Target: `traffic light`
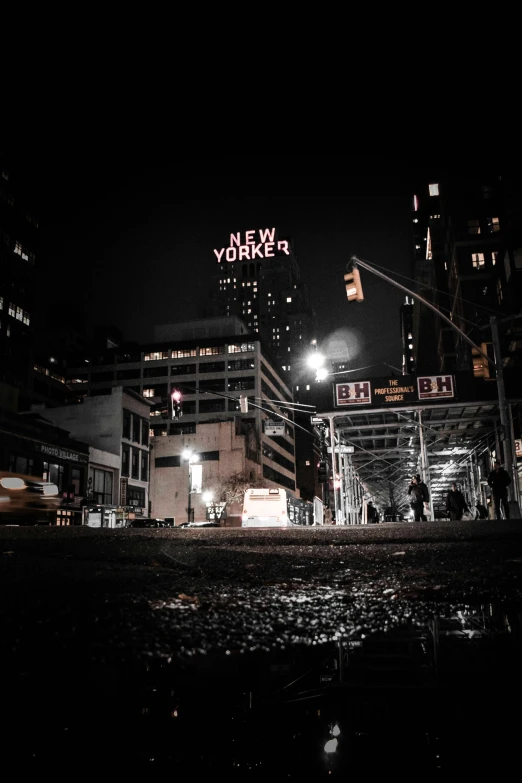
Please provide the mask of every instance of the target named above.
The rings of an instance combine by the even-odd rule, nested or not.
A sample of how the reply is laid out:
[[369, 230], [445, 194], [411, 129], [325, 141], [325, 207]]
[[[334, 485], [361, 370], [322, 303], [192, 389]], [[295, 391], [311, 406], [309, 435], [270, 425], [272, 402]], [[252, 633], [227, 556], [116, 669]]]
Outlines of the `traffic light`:
[[179, 418], [182, 416], [182, 392], [178, 389], [172, 389], [171, 394], [171, 415], [172, 419]]
[[326, 461], [320, 461], [318, 464], [318, 481], [321, 483], [326, 483], [329, 477], [328, 474], [328, 466]]
[[346, 287], [347, 298], [350, 301], [354, 300], [359, 302], [363, 301], [364, 297], [361, 283], [359, 270], [357, 268], [353, 268], [352, 272], [345, 274], [344, 279]]

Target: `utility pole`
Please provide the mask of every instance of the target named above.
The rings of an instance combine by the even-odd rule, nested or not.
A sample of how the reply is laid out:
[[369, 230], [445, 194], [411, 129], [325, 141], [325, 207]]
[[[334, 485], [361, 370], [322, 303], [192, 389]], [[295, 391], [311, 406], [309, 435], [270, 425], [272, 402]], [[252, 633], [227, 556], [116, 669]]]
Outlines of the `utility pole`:
[[502, 444], [504, 461], [505, 467], [513, 482], [513, 473], [512, 446], [510, 436], [510, 432], [503, 374], [503, 367], [498, 330], [497, 320], [495, 316], [490, 316], [490, 322], [495, 360], [499, 406], [501, 427], [500, 440]]

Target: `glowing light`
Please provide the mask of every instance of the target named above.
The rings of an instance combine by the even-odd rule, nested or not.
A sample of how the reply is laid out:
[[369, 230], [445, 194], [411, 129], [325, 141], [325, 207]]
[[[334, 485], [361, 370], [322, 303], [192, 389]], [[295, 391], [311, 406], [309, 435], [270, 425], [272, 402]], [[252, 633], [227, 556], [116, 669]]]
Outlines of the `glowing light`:
[[325, 362], [325, 358], [324, 355], [318, 352], [314, 352], [308, 357], [307, 362], [308, 366], [314, 369], [322, 368]]
[[340, 729], [338, 724], [335, 724], [333, 727], [331, 732], [334, 737], [335, 737], [339, 736], [340, 732]]
[[334, 753], [337, 749], [338, 743], [338, 739], [334, 738], [327, 741], [324, 747], [325, 752], [328, 753]]
[[5, 477], [0, 480], [0, 484], [3, 488], [8, 489], [13, 489], [17, 490], [26, 488], [25, 482], [21, 479], [17, 477]]

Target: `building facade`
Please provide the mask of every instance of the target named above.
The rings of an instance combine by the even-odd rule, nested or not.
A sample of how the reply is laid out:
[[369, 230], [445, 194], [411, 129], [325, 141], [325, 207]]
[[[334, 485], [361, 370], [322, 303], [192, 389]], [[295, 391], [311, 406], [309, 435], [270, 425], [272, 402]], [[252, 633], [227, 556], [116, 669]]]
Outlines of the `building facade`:
[[97, 396], [86, 396], [80, 404], [49, 408], [42, 411], [42, 416], [90, 445], [89, 481], [85, 495], [88, 502], [118, 506], [128, 513], [143, 516], [149, 516], [149, 419], [150, 403], [134, 391], [118, 386], [109, 389], [108, 394]]
[[[208, 449], [208, 426], [225, 422], [232, 424], [234, 452], [241, 441], [244, 453], [241, 470], [251, 479], [268, 486], [280, 486], [297, 496], [294, 428], [291, 392], [276, 368], [275, 362], [257, 334], [249, 334], [241, 320], [235, 318], [211, 319], [156, 327], [161, 341], [129, 349], [115, 348], [68, 369], [68, 384], [78, 400], [95, 402], [103, 409], [103, 400], [122, 385], [150, 403], [149, 428], [153, 458], [172, 458], [174, 464], [158, 466], [176, 468], [184, 449], [190, 447], [202, 453], [213, 452], [213, 456], [203, 458], [206, 462], [219, 461], [216, 472], [221, 480], [231, 470], [235, 472], [236, 462], [224, 447]], [[161, 474], [170, 485], [171, 480], [164, 470], [156, 475], [151, 503], [155, 516], [165, 507], [164, 498], [170, 491], [161, 492], [157, 477]], [[185, 481], [177, 470], [181, 486], [175, 490], [180, 498], [186, 497]], [[172, 393], [179, 393], [179, 409], [173, 404]], [[277, 431], [266, 426], [273, 421], [278, 423]], [[179, 507], [167, 515], [180, 517]]]
[[0, 378], [0, 405], [13, 411], [30, 409], [30, 384], [32, 361], [33, 328], [38, 286], [36, 268], [38, 261], [38, 220], [29, 204], [28, 194], [24, 192], [24, 186], [16, 179], [16, 173], [0, 163]]

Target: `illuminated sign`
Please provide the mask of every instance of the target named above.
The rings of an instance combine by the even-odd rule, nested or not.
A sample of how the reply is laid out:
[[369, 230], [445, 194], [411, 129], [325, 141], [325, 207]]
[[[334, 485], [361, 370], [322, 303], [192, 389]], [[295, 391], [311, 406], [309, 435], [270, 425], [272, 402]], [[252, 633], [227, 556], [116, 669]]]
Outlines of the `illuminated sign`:
[[515, 442], [515, 451], [516, 457], [517, 459], [522, 458], [522, 439], [516, 439]]
[[355, 382], [336, 384], [336, 404], [339, 406], [350, 406], [371, 403], [372, 399], [371, 394], [370, 381], [363, 381], [361, 382]]
[[[258, 230], [258, 232], [251, 230], [245, 232], [245, 241], [241, 242], [241, 231], [234, 234], [230, 234], [230, 243], [228, 247], [224, 247], [219, 250], [213, 249], [219, 264], [225, 261], [231, 263], [238, 261], [246, 261], [274, 257], [279, 253], [290, 255], [288, 241], [284, 240], [275, 240], [275, 228]], [[256, 232], [258, 236], [256, 239]]]
[[445, 397], [454, 397], [454, 391], [453, 376], [446, 375], [440, 376], [430, 376], [417, 378], [418, 395], [419, 400], [426, 399], [433, 399]]
[[387, 404], [415, 400], [417, 400], [415, 383], [414, 379], [409, 376], [403, 376], [399, 378], [395, 377], [388, 379], [377, 379], [372, 381], [372, 388], [374, 400], [376, 404], [381, 403]]
[[454, 377], [450, 375], [441, 375], [439, 376], [403, 376], [388, 378], [380, 378], [357, 382], [339, 383], [334, 385], [334, 403], [336, 407], [348, 407], [358, 405], [384, 406], [412, 402], [416, 403], [422, 400], [430, 399], [451, 398], [455, 397], [455, 390]]

